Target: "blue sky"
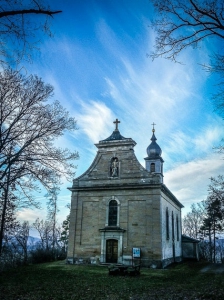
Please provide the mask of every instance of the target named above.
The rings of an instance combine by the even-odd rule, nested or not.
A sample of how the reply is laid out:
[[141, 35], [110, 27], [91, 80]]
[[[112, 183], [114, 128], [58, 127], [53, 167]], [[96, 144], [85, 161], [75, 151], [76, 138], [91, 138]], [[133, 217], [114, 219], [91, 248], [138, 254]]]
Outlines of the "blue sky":
[[[213, 148], [219, 144], [223, 136], [223, 121], [214, 111], [210, 98], [211, 94], [214, 89], [214, 79], [201, 68], [200, 64], [205, 63], [209, 64], [210, 54], [221, 46], [217, 43], [203, 43], [200, 49], [189, 49], [181, 54], [179, 58], [183, 64], [171, 62], [161, 58], [153, 61], [147, 55], [152, 51], [156, 35], [150, 27], [150, 22], [154, 16], [153, 9], [148, 0], [85, 0], [52, 1], [52, 8], [62, 9], [63, 13], [55, 16], [51, 23], [54, 38], [41, 36], [40, 52], [34, 52], [33, 63], [25, 65], [25, 70], [29, 73], [37, 74], [47, 83], [51, 83], [55, 87], [54, 99], [59, 100], [77, 120], [78, 130], [73, 134], [66, 134], [55, 143], [79, 152], [80, 158], [77, 162], [77, 176], [81, 175], [91, 164], [96, 154], [97, 149], [94, 144], [110, 135], [114, 129], [113, 121], [117, 118], [121, 121], [119, 128], [122, 135], [126, 137], [130, 137], [137, 142], [135, 149], [136, 156], [143, 165], [147, 147], [150, 143], [152, 132], [151, 124], [155, 122], [157, 141], [163, 151], [162, 156], [164, 160], [164, 182], [184, 206], [183, 214], [190, 210], [190, 204], [206, 199], [209, 178], [223, 173], [223, 156], [215, 152]], [[59, 205], [60, 211], [58, 217], [59, 222], [64, 220], [68, 210], [63, 207], [70, 202], [70, 192], [66, 189], [72, 184], [64, 181], [59, 198]], [[38, 216], [43, 217], [46, 209], [39, 211], [25, 209], [19, 213], [19, 217], [33, 221]], [[38, 199], [44, 199], [41, 194]]]

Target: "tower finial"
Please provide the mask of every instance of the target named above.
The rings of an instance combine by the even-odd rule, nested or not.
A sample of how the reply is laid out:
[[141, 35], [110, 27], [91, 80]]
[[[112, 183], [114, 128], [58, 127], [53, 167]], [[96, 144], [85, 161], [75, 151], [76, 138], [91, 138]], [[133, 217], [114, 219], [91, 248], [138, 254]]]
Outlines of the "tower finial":
[[121, 122], [117, 119], [112, 123], [116, 124], [115, 130], [118, 130], [118, 124]]
[[155, 131], [154, 126], [157, 125], [153, 122], [154, 123], [150, 125], [154, 125], [153, 126], [152, 132], [154, 133]]

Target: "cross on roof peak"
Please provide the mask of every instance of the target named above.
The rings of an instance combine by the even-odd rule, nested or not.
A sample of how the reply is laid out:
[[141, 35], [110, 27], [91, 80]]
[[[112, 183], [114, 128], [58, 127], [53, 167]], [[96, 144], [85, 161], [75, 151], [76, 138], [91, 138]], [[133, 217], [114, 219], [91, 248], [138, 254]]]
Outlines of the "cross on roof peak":
[[114, 123], [116, 127], [115, 126], [115, 130], [118, 130], [118, 124], [121, 122], [117, 119], [112, 123]]
[[153, 122], [154, 123], [150, 125], [154, 125], [153, 126], [152, 132], [154, 133], [155, 131], [154, 126], [157, 125]]

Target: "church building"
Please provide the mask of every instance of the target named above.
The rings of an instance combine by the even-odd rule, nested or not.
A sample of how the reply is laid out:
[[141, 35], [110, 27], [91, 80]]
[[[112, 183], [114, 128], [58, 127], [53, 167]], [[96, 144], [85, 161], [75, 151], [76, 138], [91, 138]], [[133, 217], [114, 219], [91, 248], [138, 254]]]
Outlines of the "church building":
[[163, 182], [163, 166], [162, 151], [156, 141], [154, 125], [150, 145], [146, 148], [145, 168], [140, 164], [135, 155], [134, 150], [136, 143], [132, 138], [126, 138], [121, 135], [117, 125], [121, 122], [116, 119], [115, 124], [115, 129], [110, 136], [95, 145], [98, 149], [95, 159], [85, 173], [73, 180], [73, 186], [68, 189], [72, 192], [68, 251], [67, 258], [70, 263], [77, 263], [82, 260], [103, 263], [132, 264], [136, 259], [140, 260], [142, 266], [164, 267], [173, 262], [182, 260], [181, 233], [181, 211], [182, 205], [166, 186]]

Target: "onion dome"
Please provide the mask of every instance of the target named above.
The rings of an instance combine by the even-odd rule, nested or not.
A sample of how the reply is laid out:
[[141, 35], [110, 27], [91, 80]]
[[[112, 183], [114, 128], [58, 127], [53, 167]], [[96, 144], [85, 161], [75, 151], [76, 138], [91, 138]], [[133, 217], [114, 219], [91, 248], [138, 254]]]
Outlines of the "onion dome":
[[125, 140], [126, 138], [121, 135], [119, 131], [120, 130], [114, 130], [112, 134], [107, 138], [99, 142], [109, 141], [118, 140]]
[[158, 144], [157, 145], [156, 140], [157, 140], [154, 133], [155, 132], [154, 125], [156, 124], [152, 123], [153, 127], [152, 132], [153, 132], [151, 140], [152, 141], [150, 145], [148, 146], [146, 150], [147, 152], [148, 158], [157, 158], [161, 157], [162, 151]]
[[[136, 144], [137, 143], [130, 138], [125, 138], [125, 137], [121, 135], [120, 131], [118, 129], [118, 124], [121, 122], [117, 119], [113, 122], [115, 125], [115, 129], [109, 137], [103, 140], [100, 140], [98, 144], [95, 144], [96, 147], [100, 149], [104, 148], [105, 147], [119, 147], [119, 149], [133, 149], [133, 148]], [[116, 148], [113, 148], [113, 152], [115, 149]]]

